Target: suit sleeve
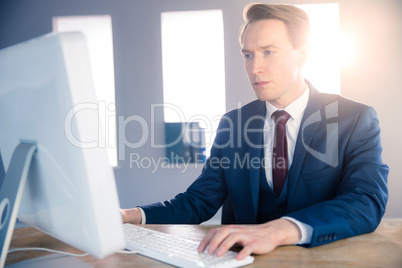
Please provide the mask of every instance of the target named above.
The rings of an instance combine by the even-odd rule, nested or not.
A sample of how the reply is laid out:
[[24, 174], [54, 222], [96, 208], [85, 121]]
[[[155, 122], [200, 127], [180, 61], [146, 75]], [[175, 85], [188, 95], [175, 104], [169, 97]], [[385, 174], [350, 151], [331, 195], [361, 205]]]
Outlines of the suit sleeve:
[[316, 246], [328, 243], [337, 240], [374, 231], [380, 222], [385, 210], [388, 197], [387, 181], [388, 171], [387, 165], [383, 164], [381, 157], [382, 149], [380, 139], [380, 130], [378, 118], [375, 110], [371, 107], [367, 107], [361, 111], [357, 119], [351, 127], [350, 134], [343, 143], [346, 144], [345, 149], [341, 156], [341, 169], [339, 186], [333, 199], [321, 202], [288, 214], [287, 216], [294, 218], [313, 227], [313, 233], [311, 242], [308, 246]]
[[[198, 224], [208, 220], [215, 215], [218, 210], [222, 205], [227, 196], [227, 189], [223, 171], [219, 164], [214, 163], [213, 161], [220, 158], [220, 146], [215, 146], [223, 143], [219, 140], [225, 140], [225, 132], [220, 132], [219, 129], [227, 127], [225, 123], [231, 120], [221, 120], [217, 133], [214, 144], [211, 150], [211, 157], [207, 159], [201, 174], [189, 187], [186, 191], [177, 195], [172, 199], [144, 206], [140, 206], [146, 215], [147, 224]], [[223, 118], [228, 119], [225, 115]]]

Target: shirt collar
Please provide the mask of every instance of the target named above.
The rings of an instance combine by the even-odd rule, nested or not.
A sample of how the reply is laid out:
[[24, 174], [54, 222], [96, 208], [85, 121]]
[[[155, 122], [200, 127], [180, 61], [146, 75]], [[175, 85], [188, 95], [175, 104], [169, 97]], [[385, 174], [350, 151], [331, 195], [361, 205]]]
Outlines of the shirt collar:
[[[283, 109], [284, 110], [288, 113], [289, 113], [291, 117], [295, 120], [299, 119], [304, 113], [305, 109], [306, 109], [309, 97], [309, 88], [307, 84], [306, 83], [306, 88], [303, 94]], [[267, 101], [266, 100], [267, 117], [271, 118], [272, 114], [277, 110], [280, 110]]]

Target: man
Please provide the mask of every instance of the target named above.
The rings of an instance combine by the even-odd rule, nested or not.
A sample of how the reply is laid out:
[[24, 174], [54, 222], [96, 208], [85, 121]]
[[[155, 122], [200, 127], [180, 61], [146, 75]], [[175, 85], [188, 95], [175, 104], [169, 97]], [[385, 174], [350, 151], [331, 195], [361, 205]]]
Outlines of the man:
[[309, 21], [305, 12], [293, 6], [254, 4], [245, 8], [245, 22], [240, 39], [247, 73], [258, 100], [226, 114], [221, 121], [211, 154], [200, 176], [188, 189], [171, 200], [137, 208], [122, 210], [123, 221], [134, 223], [199, 223], [211, 218], [224, 203], [223, 223], [250, 224], [254, 225], [230, 225], [211, 230], [200, 243], [199, 252], [207, 249], [210, 254], [222, 255], [236, 243], [244, 247], [236, 257], [241, 260], [252, 253], [259, 254], [268, 253], [278, 246], [297, 244], [308, 246], [316, 246], [340, 239], [373, 231], [378, 225], [384, 213], [388, 195], [387, 188], [388, 167], [382, 163], [379, 124], [374, 108], [345, 99], [336, 95], [319, 93], [303, 76], [303, 67], [308, 55], [308, 43]]

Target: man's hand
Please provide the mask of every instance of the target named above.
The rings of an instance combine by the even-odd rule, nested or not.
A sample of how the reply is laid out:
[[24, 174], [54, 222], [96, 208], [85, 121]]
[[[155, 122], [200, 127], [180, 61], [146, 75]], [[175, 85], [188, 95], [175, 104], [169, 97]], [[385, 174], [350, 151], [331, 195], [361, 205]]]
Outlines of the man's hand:
[[120, 209], [121, 214], [123, 222], [123, 223], [140, 224], [141, 224], [142, 217], [139, 208], [133, 208], [131, 209]]
[[243, 248], [238, 254], [236, 258], [239, 260], [243, 259], [253, 253], [258, 254], [264, 254], [272, 251], [277, 247], [281, 245], [290, 245], [295, 244], [301, 239], [301, 233], [299, 227], [294, 223], [286, 219], [278, 219], [259, 225], [231, 225], [220, 228], [210, 230], [200, 244], [198, 248], [198, 252], [202, 252], [206, 249], [209, 254], [216, 254], [217, 256], [221, 256], [236, 244], [243, 246]]

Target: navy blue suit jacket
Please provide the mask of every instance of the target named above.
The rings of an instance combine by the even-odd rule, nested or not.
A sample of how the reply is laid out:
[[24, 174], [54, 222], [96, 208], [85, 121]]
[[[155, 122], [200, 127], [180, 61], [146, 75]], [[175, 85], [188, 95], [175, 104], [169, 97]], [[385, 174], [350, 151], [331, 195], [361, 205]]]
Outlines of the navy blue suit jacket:
[[[338, 95], [320, 93], [309, 84], [310, 92], [309, 101], [302, 120], [295, 148], [293, 161], [286, 179], [287, 194], [283, 215], [292, 217], [313, 227], [313, 235], [310, 247], [352, 236], [374, 231], [384, 214], [388, 196], [387, 185], [388, 166], [382, 163], [379, 121], [375, 110], [371, 107], [349, 100]], [[260, 180], [261, 154], [263, 139], [263, 129], [266, 112], [265, 103], [257, 100], [224, 115], [220, 123], [210, 157], [207, 161], [201, 174], [187, 190], [170, 200], [142, 207], [146, 215], [147, 223], [181, 223], [185, 224], [200, 223], [209, 219], [214, 215], [228, 197], [230, 198], [235, 223], [250, 224], [256, 223], [258, 207]]]

